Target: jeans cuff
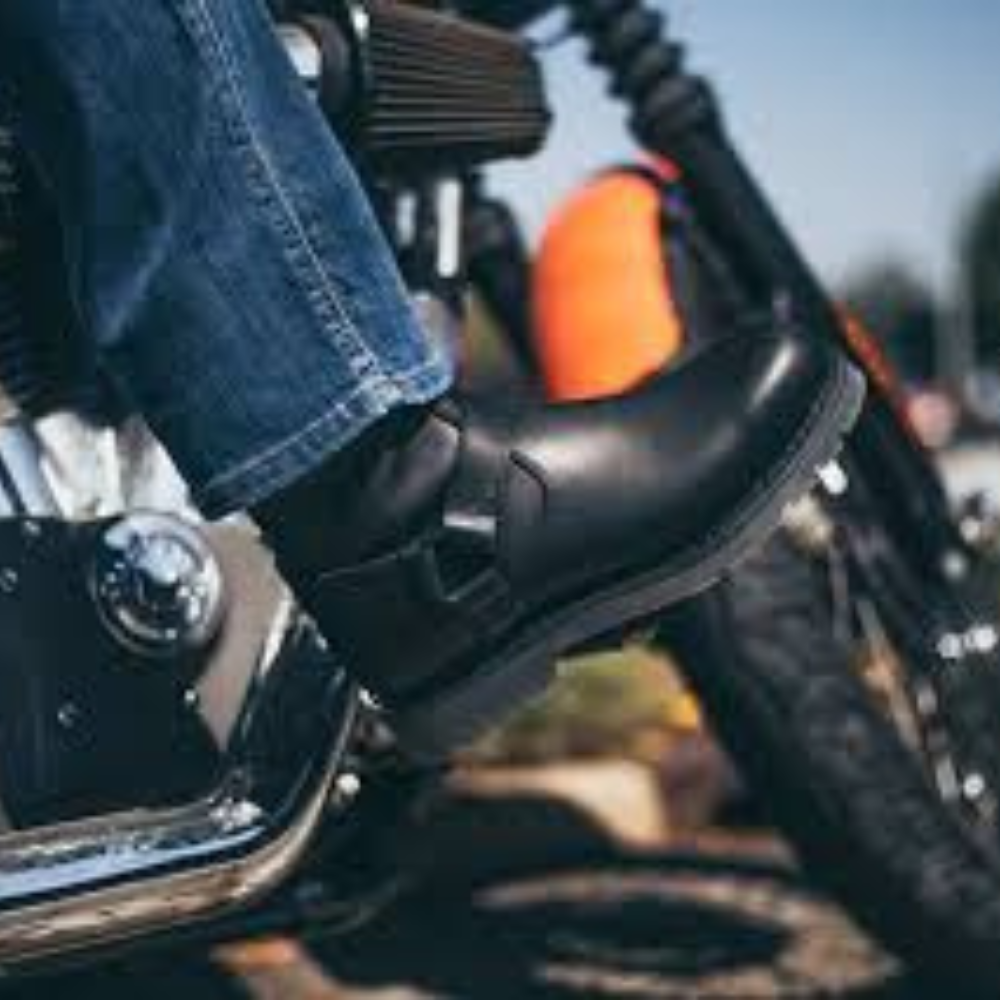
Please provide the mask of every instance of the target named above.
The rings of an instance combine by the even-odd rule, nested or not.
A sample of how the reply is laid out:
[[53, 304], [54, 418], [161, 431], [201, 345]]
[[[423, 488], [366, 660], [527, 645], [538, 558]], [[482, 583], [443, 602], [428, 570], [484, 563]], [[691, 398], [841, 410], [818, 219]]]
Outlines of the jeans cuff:
[[300, 430], [280, 441], [260, 449], [203, 486], [193, 488], [193, 499], [206, 518], [220, 518], [263, 502], [317, 469], [379, 420], [398, 408], [426, 404], [446, 393], [453, 383], [454, 374], [450, 365], [437, 358], [422, 367], [392, 378], [380, 375], [365, 382], [348, 398], [337, 402], [311, 419], [303, 421]]

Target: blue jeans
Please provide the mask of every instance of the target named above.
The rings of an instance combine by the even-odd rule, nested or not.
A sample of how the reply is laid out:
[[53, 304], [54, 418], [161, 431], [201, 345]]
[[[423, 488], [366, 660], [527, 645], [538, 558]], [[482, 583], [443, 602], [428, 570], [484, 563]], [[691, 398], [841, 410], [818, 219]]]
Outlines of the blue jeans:
[[9, 92], [17, 132], [56, 205], [62, 232], [62, 254], [74, 304], [102, 365], [150, 422], [208, 515], [220, 515], [267, 498], [313, 469], [393, 408], [427, 402], [448, 389], [452, 362], [418, 329], [394, 262], [347, 159], [290, 67], [261, 0], [0, 0], [0, 89]]

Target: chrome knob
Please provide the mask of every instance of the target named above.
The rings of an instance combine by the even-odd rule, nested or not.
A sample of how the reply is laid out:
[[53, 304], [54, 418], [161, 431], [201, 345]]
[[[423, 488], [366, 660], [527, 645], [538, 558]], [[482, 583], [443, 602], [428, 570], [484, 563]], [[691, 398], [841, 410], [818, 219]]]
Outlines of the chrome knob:
[[110, 525], [99, 538], [94, 553], [91, 572], [92, 591], [102, 619], [115, 638], [136, 653], [157, 658], [172, 658], [207, 647], [215, 637], [221, 624], [225, 607], [224, 581], [219, 563], [209, 544], [197, 529], [177, 518], [164, 514], [140, 512], [128, 515]]

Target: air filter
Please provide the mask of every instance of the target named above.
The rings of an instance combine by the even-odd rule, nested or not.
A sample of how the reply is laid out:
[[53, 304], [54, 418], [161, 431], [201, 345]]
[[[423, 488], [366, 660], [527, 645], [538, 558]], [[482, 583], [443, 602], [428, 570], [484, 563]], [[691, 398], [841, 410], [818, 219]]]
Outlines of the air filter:
[[363, 106], [356, 118], [355, 136], [369, 165], [398, 174], [422, 174], [435, 169], [469, 166], [502, 158], [531, 155], [541, 146], [547, 134], [550, 118], [540, 66], [528, 44], [515, 36], [421, 6], [388, 0], [369, 0], [365, 4], [348, 5], [362, 84]]

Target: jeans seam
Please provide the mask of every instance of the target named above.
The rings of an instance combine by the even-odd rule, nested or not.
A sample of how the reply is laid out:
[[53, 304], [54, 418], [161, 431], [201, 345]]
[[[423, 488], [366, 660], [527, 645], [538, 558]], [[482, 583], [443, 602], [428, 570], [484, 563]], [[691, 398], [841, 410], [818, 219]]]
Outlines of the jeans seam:
[[440, 370], [438, 362], [434, 360], [403, 372], [391, 380], [379, 377], [376, 381], [358, 386], [349, 394], [290, 435], [259, 452], [251, 458], [207, 483], [200, 491], [205, 496], [224, 490], [238, 480], [249, 476], [285, 451], [294, 447], [324, 424], [336, 419], [350, 420], [352, 406], [360, 397], [371, 396], [376, 406], [386, 408], [402, 398], [404, 394], [399, 389], [398, 382], [414, 382], [425, 376], [434, 374]]
[[[256, 194], [281, 214], [284, 225], [272, 216], [271, 224], [275, 229], [292, 271], [307, 299], [316, 311], [321, 324], [329, 330], [336, 346], [344, 351], [356, 376], [362, 378], [382, 374], [381, 366], [356, 327], [322, 260], [322, 255], [312, 241], [305, 223], [300, 216], [253, 124], [243, 92], [241, 77], [225, 41], [204, 0], [192, 0], [192, 7], [201, 23], [208, 44], [214, 49], [222, 69], [222, 79], [232, 101], [233, 124], [242, 134], [243, 151], [252, 157], [263, 183], [249, 171], [247, 181]], [[303, 252], [305, 262], [319, 283], [308, 281], [298, 256]]]

